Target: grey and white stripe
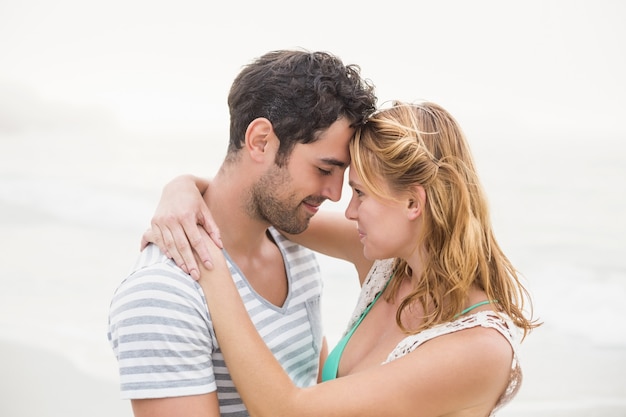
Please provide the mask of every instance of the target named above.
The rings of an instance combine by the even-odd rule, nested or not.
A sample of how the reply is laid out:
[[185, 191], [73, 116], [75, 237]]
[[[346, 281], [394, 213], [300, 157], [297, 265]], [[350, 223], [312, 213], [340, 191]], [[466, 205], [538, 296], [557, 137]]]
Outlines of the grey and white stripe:
[[[248, 416], [244, 406], [234, 387], [215, 337], [208, 309], [200, 286], [155, 247], [151, 245], [143, 251], [132, 273], [120, 284], [113, 297], [110, 308], [108, 337], [119, 364], [121, 395], [125, 399], [158, 398], [200, 394], [217, 391], [222, 416]], [[227, 257], [233, 277], [252, 320], [268, 346], [297, 386], [308, 386], [316, 383], [322, 334], [320, 299], [322, 287], [317, 260], [312, 252], [287, 240], [275, 230], [270, 230], [283, 255], [289, 282], [288, 296], [283, 306], [277, 307], [258, 295], [234, 263]]]

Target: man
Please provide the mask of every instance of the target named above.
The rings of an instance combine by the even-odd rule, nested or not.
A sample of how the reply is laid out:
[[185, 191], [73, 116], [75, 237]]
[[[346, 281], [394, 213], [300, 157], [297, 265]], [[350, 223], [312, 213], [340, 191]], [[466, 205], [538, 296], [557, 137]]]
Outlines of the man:
[[[336, 57], [323, 52], [275, 51], [264, 55], [245, 67], [236, 78], [229, 93], [230, 139], [226, 158], [205, 193], [205, 200], [219, 229], [231, 272], [253, 322], [274, 354], [296, 384], [306, 386], [316, 383], [323, 345], [320, 305], [321, 284], [318, 265], [312, 252], [286, 239], [278, 230], [294, 234], [301, 233], [324, 200], [339, 201], [344, 173], [350, 161], [348, 144], [355, 128], [376, 108], [373, 87], [360, 77], [358, 67], [345, 65]], [[247, 412], [231, 381], [218, 346], [201, 288], [194, 279], [154, 245], [148, 245], [142, 252], [135, 269], [117, 289], [111, 304], [109, 338], [119, 364], [122, 397], [130, 399], [135, 417], [184, 416], [248, 416]]]

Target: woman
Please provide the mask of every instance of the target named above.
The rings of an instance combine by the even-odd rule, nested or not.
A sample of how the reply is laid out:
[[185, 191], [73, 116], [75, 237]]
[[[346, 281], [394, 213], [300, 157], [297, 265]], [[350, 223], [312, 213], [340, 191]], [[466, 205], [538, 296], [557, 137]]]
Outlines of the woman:
[[[455, 120], [441, 107], [432, 103], [411, 104], [395, 103], [390, 108], [377, 111], [357, 133], [349, 148], [352, 156], [349, 175], [352, 197], [345, 213], [348, 220], [357, 222], [357, 234], [347, 220], [318, 214], [304, 233], [290, 238], [313, 249], [354, 262], [359, 272], [363, 291], [345, 337], [330, 354], [323, 368], [323, 383], [307, 388], [296, 388], [263, 343], [248, 318], [218, 247], [207, 242], [214, 265], [211, 270], [201, 267], [201, 282], [215, 326], [217, 337], [235, 384], [252, 416], [489, 416], [514, 397], [522, 380], [516, 350], [526, 333], [541, 324], [525, 316], [524, 302], [531, 303], [517, 273], [497, 243], [492, 230], [486, 202], [466, 140]], [[361, 243], [362, 253], [353, 249]]]

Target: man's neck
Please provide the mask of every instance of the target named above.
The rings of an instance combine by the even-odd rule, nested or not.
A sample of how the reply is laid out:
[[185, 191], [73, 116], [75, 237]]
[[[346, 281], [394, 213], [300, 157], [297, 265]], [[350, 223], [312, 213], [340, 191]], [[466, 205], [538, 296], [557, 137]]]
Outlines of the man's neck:
[[249, 180], [238, 175], [229, 175], [221, 170], [214, 178], [205, 194], [204, 199], [208, 206], [216, 223], [220, 229], [221, 237], [225, 247], [231, 255], [237, 253], [247, 256], [255, 253], [267, 238], [266, 232], [269, 224], [258, 219], [253, 218], [246, 209], [248, 194], [251, 184]]
[[[208, 204], [215, 221], [219, 227], [224, 247], [243, 275], [258, 294], [269, 302], [277, 306], [283, 306], [288, 292], [287, 276], [283, 259], [280, 250], [267, 233], [268, 223], [252, 217], [246, 208], [249, 190], [252, 184], [250, 180], [251, 175], [244, 170], [239, 170], [232, 176], [218, 174], [214, 179], [205, 195], [205, 200]], [[247, 173], [239, 176], [238, 173]]]

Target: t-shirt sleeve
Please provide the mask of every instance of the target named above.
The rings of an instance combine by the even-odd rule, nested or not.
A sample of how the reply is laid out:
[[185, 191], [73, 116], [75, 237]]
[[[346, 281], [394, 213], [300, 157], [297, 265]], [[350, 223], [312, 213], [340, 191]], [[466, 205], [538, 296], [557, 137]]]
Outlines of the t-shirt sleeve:
[[125, 399], [159, 398], [202, 394], [217, 391], [212, 361], [216, 343], [202, 291], [199, 285], [184, 273], [178, 273], [171, 269], [150, 267], [136, 272], [127, 278], [116, 290], [110, 306], [108, 337], [119, 365], [121, 397]]

